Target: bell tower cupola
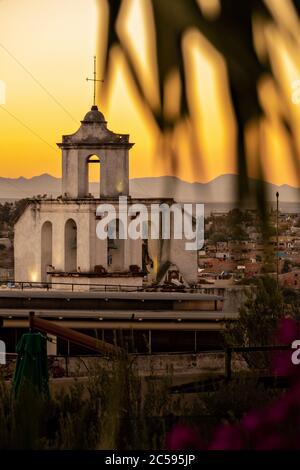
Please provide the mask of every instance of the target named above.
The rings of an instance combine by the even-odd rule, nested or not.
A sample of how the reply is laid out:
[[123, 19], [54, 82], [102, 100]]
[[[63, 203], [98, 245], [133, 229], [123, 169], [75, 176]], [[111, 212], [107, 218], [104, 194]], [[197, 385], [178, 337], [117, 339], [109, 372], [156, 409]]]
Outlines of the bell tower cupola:
[[65, 135], [62, 139], [62, 143], [58, 144], [62, 151], [62, 192], [63, 198], [69, 198], [76, 199], [89, 197], [88, 165], [92, 162], [91, 157], [96, 155], [99, 159], [101, 168], [101, 173], [99, 170], [99, 191], [96, 197], [105, 198], [115, 198], [121, 195], [129, 195], [129, 151], [134, 144], [129, 142], [129, 135], [125, 134], [117, 134], [109, 130], [104, 115], [99, 111], [97, 106], [93, 105], [91, 109], [85, 116], [78, 131], [71, 135]]

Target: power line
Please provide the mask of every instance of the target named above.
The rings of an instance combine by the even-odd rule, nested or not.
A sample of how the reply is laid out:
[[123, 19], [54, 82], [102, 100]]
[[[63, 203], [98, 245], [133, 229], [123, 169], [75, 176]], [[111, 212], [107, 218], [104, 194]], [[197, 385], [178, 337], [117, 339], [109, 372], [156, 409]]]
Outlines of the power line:
[[0, 108], [4, 111], [10, 116], [14, 119], [26, 129], [30, 132], [36, 137], [49, 147], [56, 152], [58, 151], [53, 145], [48, 142], [35, 131], [27, 125], [21, 120], [5, 108], [4, 107], [0, 105]]
[[0, 43], [0, 47], [21, 67], [32, 79], [56, 104], [74, 121], [78, 124], [78, 119], [77, 119], [66, 109], [64, 105], [63, 106], [54, 95], [50, 92], [47, 89], [27, 68], [20, 62], [20, 60], [15, 57], [4, 45]]

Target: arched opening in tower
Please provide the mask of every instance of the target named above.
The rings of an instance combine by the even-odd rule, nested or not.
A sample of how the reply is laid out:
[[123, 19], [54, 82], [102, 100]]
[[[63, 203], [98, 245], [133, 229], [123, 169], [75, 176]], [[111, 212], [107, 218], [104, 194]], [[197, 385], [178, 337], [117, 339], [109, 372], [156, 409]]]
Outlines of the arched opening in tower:
[[100, 196], [100, 191], [101, 169], [101, 164], [100, 158], [96, 155], [90, 155], [92, 156], [88, 157], [87, 164], [88, 169], [87, 173], [88, 179], [88, 190], [89, 196], [99, 198]]
[[73, 219], [69, 219], [65, 225], [65, 272], [77, 272], [77, 225]]

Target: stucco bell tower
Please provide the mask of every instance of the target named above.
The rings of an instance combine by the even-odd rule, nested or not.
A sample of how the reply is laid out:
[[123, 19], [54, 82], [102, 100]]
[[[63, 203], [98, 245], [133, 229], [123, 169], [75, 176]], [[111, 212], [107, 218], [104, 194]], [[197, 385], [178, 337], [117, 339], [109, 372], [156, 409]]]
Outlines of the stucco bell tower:
[[92, 106], [91, 111], [89, 111], [81, 122], [81, 126], [75, 134], [62, 136], [62, 143], [57, 144], [62, 150], [62, 192], [63, 198], [78, 199], [89, 197], [88, 165], [94, 162], [94, 156], [98, 157], [101, 165], [99, 192], [96, 196], [102, 198], [113, 198], [123, 195], [129, 195], [129, 151], [134, 144], [129, 142], [129, 135], [125, 134], [117, 134], [109, 130], [103, 114], [98, 110], [97, 106]]

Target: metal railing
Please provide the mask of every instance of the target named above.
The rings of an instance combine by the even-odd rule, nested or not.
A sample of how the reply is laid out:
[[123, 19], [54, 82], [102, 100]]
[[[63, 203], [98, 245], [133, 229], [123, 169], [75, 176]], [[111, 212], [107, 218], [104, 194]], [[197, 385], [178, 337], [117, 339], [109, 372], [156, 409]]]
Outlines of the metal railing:
[[76, 291], [76, 287], [86, 287], [90, 289], [94, 288], [98, 290], [105, 291], [117, 291], [117, 292], [126, 290], [131, 291], [141, 291], [146, 290], [141, 286], [132, 286], [108, 284], [95, 284], [83, 283], [61, 282], [42, 282], [22, 281], [18, 281], [10, 280], [8, 281], [0, 281], [0, 285], [5, 286], [10, 289], [17, 289], [22, 290], [29, 289], [46, 290], [48, 291], [52, 289], [52, 287], [60, 286], [68, 288], [72, 291]]
[[[86, 290], [98, 292], [176, 292], [199, 293], [204, 293], [204, 288], [195, 286], [184, 288], [160, 286], [133, 286], [118, 284], [98, 284], [83, 283], [61, 282], [43, 282], [21, 281], [8, 280], [6, 281], [0, 281], [0, 286], [4, 286], [10, 289], [16, 289], [20, 290], [33, 289], [50, 291], [54, 287], [62, 286], [73, 292], [80, 290], [80, 288], [87, 288]], [[214, 295], [214, 287], [211, 288], [205, 287], [206, 295], [208, 290], [212, 290], [212, 295]]]

